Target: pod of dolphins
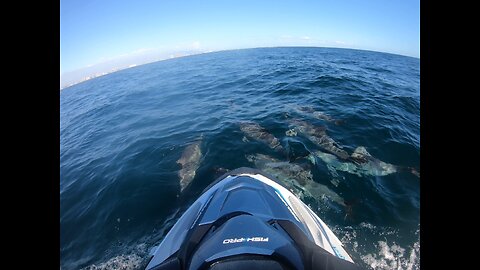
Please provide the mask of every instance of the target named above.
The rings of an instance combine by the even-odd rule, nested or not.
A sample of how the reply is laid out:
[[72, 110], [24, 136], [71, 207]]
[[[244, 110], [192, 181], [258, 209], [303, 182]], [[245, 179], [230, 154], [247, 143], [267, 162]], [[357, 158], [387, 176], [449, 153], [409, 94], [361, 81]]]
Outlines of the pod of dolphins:
[[[279, 179], [289, 189], [301, 199], [308, 197], [318, 200], [329, 200], [348, 209], [349, 205], [342, 197], [325, 185], [314, 181], [311, 172], [311, 166], [316, 166], [320, 160], [326, 165], [332, 175], [336, 177], [338, 171], [344, 172], [360, 176], [383, 176], [400, 172], [408, 172], [420, 178], [419, 172], [414, 168], [394, 165], [382, 161], [372, 156], [363, 146], [358, 146], [351, 155], [345, 150], [327, 134], [327, 128], [323, 126], [315, 126], [303, 120], [288, 117], [287, 121], [290, 129], [285, 132], [286, 136], [292, 137], [299, 136], [307, 139], [320, 149], [312, 151], [306, 157], [307, 163], [299, 164], [293, 162], [281, 160], [259, 153], [245, 155], [246, 159], [259, 169]], [[194, 178], [202, 158], [202, 152], [201, 147], [202, 137], [186, 147], [177, 163], [181, 165], [178, 175], [180, 180], [180, 192], [184, 191]], [[283, 155], [287, 152], [278, 139], [257, 123], [253, 122], [243, 122], [238, 125], [246, 138], [260, 142], [277, 152]], [[307, 113], [314, 118], [339, 125], [344, 121], [334, 119], [324, 113], [315, 111], [312, 107], [297, 107], [296, 111], [303, 114]]]

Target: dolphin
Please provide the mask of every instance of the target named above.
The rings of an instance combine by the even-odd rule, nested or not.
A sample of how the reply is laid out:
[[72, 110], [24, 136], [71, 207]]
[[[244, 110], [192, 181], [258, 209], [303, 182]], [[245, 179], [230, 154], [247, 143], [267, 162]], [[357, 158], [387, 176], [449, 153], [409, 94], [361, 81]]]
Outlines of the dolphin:
[[301, 113], [307, 113], [311, 114], [314, 118], [321, 120], [327, 121], [328, 122], [332, 122], [336, 125], [339, 125], [343, 123], [345, 121], [341, 120], [335, 119], [328, 115], [322, 112], [313, 110], [313, 107], [307, 106], [300, 106], [296, 108], [296, 112], [297, 111]]
[[201, 159], [202, 155], [201, 147], [202, 139], [198, 139], [191, 144], [186, 147], [183, 152], [179, 160], [176, 162], [182, 166], [178, 173], [180, 180], [180, 184], [181, 192], [183, 192], [185, 188], [189, 185], [194, 178], [197, 170], [200, 164]]
[[[320, 126], [315, 126], [306, 122], [306, 121], [295, 119], [288, 120], [290, 125], [294, 126], [296, 131], [304, 136], [321, 148], [330, 153], [335, 155], [343, 160], [347, 160], [351, 158], [349, 154], [344, 150], [330, 137], [326, 133], [326, 127]], [[291, 136], [296, 133], [290, 131], [289, 129], [287, 136]]]
[[338, 171], [342, 171], [360, 176], [368, 175], [371, 176], [384, 176], [399, 172], [408, 171], [419, 177], [419, 173], [414, 168], [398, 166], [384, 162], [371, 156], [363, 146], [358, 146], [351, 156], [358, 161], [357, 163], [353, 162], [341, 161], [335, 156], [331, 154], [320, 151], [315, 151], [307, 158], [314, 164], [316, 164], [316, 157], [317, 157], [327, 164], [327, 168], [334, 174]]
[[371, 154], [367, 151], [365, 147], [359, 146], [354, 151], [351, 156], [358, 164], [359, 161], [359, 166], [364, 170], [372, 171], [377, 172], [376, 175], [383, 175], [380, 173], [388, 174], [398, 172], [407, 172], [411, 173], [419, 178], [420, 178], [420, 172], [413, 167], [404, 166], [396, 165], [389, 164], [377, 159], [377, 158], [371, 156]]
[[314, 181], [310, 170], [299, 164], [297, 164], [279, 160], [269, 156], [261, 154], [254, 155], [246, 155], [247, 160], [254, 163], [255, 167], [269, 174], [274, 176], [283, 183], [285, 187], [291, 191], [301, 199], [308, 197], [313, 198], [317, 201], [327, 199], [340, 205], [346, 208], [349, 208], [344, 199], [335, 192], [325, 185], [319, 183]]
[[259, 124], [252, 122], [243, 122], [241, 123], [240, 124], [240, 128], [243, 133], [248, 137], [255, 140], [262, 142], [266, 144], [272, 149], [278, 152], [285, 153], [285, 151], [281, 144], [280, 145], [280, 140], [271, 134], [267, 132], [267, 130], [259, 125]]

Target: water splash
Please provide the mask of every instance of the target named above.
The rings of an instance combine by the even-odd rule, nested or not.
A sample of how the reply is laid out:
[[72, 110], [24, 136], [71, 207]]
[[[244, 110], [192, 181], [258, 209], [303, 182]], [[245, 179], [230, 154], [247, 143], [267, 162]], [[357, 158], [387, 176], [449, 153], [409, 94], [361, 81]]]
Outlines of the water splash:
[[82, 270], [137, 270], [145, 268], [149, 258], [148, 254], [149, 250], [147, 244], [143, 243], [136, 245], [130, 253], [122, 254], [116, 256], [104, 262], [99, 263], [90, 265], [81, 269]]
[[414, 234], [419, 238], [412, 244], [398, 243], [397, 241], [405, 232], [386, 226], [376, 226], [370, 223], [363, 222], [358, 225], [343, 227], [337, 226], [332, 228], [342, 242], [346, 246], [347, 252], [352, 250], [351, 254], [354, 261], [367, 269], [384, 270], [389, 270], [393, 269], [402, 270], [411, 270], [420, 269], [420, 253], [419, 228]]
[[419, 242], [414, 243], [413, 247], [410, 247], [410, 251], [406, 253], [406, 249], [400, 246], [395, 243], [389, 244], [384, 241], [378, 241], [377, 247], [379, 252], [376, 254], [368, 254], [364, 256], [360, 256], [362, 260], [373, 269], [403, 269], [408, 270], [419, 269], [419, 258], [420, 246]]

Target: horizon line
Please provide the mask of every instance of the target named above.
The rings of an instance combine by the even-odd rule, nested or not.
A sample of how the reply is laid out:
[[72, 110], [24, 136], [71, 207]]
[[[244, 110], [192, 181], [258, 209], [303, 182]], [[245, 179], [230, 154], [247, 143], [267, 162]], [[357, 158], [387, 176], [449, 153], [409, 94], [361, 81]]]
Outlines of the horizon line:
[[[113, 68], [111, 72], [104, 72], [100, 75], [96, 76], [92, 74], [93, 77], [88, 76], [78, 81], [63, 87], [60, 87], [60, 91], [70, 87], [87, 81], [93, 79], [105, 76], [106, 75], [115, 73], [119, 71], [124, 70], [131, 68], [143, 66], [149, 64], [181, 58], [194, 56], [204, 54], [233, 51], [244, 50], [260, 49], [277, 48], [316, 48], [335, 49], [354, 50], [370, 52], [379, 53], [389, 54], [399, 56], [414, 58], [420, 60], [420, 56], [416, 57], [416, 56], [402, 54], [384, 51], [379, 51], [368, 49], [349, 48], [343, 47], [337, 47], [315, 46], [309, 46], [295, 45], [293, 46], [272, 46], [250, 47], [244, 48], [226, 49], [214, 50], [200, 51], [197, 53], [185, 55], [156, 60], [149, 62], [148, 61], [140, 64], [132, 64], [126, 67], [122, 68]], [[107, 62], [101, 62], [93, 65], [89, 67], [84, 67], [62, 73], [60, 77], [66, 73], [75, 72], [86, 68], [90, 68]], [[182, 51], [184, 52], [188, 50]], [[61, 79], [60, 82], [61, 85]]]

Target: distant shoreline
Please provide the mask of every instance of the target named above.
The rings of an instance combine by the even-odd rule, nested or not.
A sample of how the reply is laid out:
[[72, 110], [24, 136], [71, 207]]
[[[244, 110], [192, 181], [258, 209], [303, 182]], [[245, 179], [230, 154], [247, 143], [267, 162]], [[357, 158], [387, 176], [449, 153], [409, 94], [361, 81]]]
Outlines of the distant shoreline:
[[297, 48], [306, 48], [331, 49], [350, 50], [370, 52], [377, 53], [388, 54], [396, 56], [400, 56], [414, 58], [420, 60], [420, 57], [417, 57], [389, 52], [369, 50], [365, 49], [350, 48], [336, 47], [330, 47], [308, 46], [272, 46], [270, 47], [266, 46], [264, 47], [241, 48], [235, 49], [228, 49], [213, 51], [212, 50], [192, 52], [178, 52], [174, 54], [170, 54], [168, 58], [155, 59], [151, 61], [143, 62], [139, 63], [135, 63], [114, 68], [108, 71], [98, 72], [81, 78], [72, 83], [69, 83], [64, 86], [60, 82], [60, 91], [83, 82], [119, 71], [152, 63], [174, 59], [192, 56], [211, 53], [244, 50], [267, 49]]

